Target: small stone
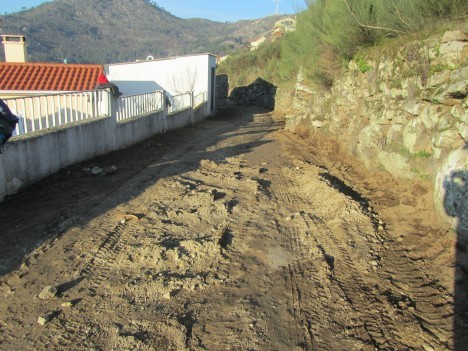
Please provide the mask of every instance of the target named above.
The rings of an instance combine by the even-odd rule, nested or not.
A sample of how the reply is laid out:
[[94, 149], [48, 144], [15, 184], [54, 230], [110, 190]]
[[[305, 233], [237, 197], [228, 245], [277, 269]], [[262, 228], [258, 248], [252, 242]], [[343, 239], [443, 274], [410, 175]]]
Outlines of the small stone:
[[58, 291], [56, 287], [48, 286], [47, 286], [43, 288], [38, 297], [41, 299], [46, 300], [54, 298], [57, 294]]
[[287, 221], [291, 221], [292, 219], [292, 217], [290, 216], [288, 216], [284, 219]]
[[6, 285], [4, 285], [3, 290], [5, 298], [6, 296], [14, 293], [14, 289], [13, 291], [10, 286]]
[[171, 299], [171, 294], [172, 293], [168, 292], [164, 294], [163, 293], [163, 298], [169, 300]]
[[37, 321], [39, 325], [42, 325], [43, 326], [49, 322], [49, 317], [47, 316], [39, 316]]
[[385, 228], [381, 225], [379, 225], [378, 228], [379, 231], [383, 231], [384, 229]]
[[324, 126], [324, 122], [322, 121], [321, 121], [316, 120], [312, 121], [312, 126], [315, 128], [322, 128]]
[[60, 305], [63, 307], [65, 307], [69, 308], [73, 307], [73, 303], [69, 301], [68, 302], [64, 302]]
[[404, 240], [403, 239], [401, 236], [397, 238], [396, 241], [400, 243]]
[[104, 172], [104, 170], [102, 168], [98, 167], [93, 167], [91, 170], [91, 174], [94, 175], [98, 175]]
[[113, 166], [108, 167], [104, 168], [104, 173], [105, 171], [106, 175], [112, 175], [116, 173], [117, 173], [117, 167]]

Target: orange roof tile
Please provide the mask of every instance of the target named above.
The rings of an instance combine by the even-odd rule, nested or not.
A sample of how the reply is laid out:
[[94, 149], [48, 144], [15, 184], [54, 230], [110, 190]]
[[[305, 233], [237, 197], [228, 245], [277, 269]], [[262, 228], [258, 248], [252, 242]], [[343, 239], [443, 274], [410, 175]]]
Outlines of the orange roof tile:
[[0, 62], [0, 90], [44, 91], [82, 91], [94, 89], [98, 81], [99, 74], [103, 72], [103, 65], [91, 64], [68, 64], [46, 63], [12, 63]]

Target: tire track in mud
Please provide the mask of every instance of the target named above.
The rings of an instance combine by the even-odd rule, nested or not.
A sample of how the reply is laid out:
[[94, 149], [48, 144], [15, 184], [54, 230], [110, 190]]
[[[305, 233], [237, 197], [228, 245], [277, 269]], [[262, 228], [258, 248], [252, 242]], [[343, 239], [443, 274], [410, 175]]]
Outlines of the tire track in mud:
[[[375, 213], [368, 213], [369, 217], [374, 223], [375, 231], [374, 235], [380, 242], [385, 243], [384, 250], [378, 254], [384, 259], [379, 263], [380, 267], [375, 273], [390, 288], [399, 292], [402, 296], [396, 296], [392, 293], [386, 297], [388, 303], [385, 311], [391, 310], [388, 305], [393, 306], [403, 304], [410, 308], [398, 312], [402, 314], [404, 319], [408, 324], [413, 323], [419, 327], [423, 342], [413, 339], [414, 349], [437, 350], [447, 350], [453, 348], [453, 295], [436, 279], [431, 275], [422, 258], [415, 258], [410, 256], [410, 251], [401, 244], [390, 237], [386, 230], [377, 230], [375, 219], [370, 217]], [[324, 223], [315, 219], [315, 225], [325, 225], [324, 229], [332, 233], [333, 245], [346, 250], [339, 240], [333, 235], [333, 231]], [[309, 157], [304, 148], [294, 147], [295, 156], [307, 161]], [[391, 322], [393, 331], [399, 329], [386, 314], [382, 314], [383, 328]], [[341, 188], [328, 184], [336, 189], [341, 192]], [[288, 143], [292, 141], [291, 136], [287, 136]], [[314, 223], [313, 218], [309, 220]], [[327, 171], [326, 167], [321, 166]], [[405, 333], [402, 331], [403, 338]]]
[[128, 237], [132, 234], [136, 233], [138, 229], [124, 219], [111, 231], [104, 237], [101, 244], [89, 262], [81, 271], [83, 277], [89, 280], [90, 286], [88, 288], [92, 295], [96, 294], [98, 289], [102, 282], [108, 278], [111, 269], [115, 261], [117, 255], [121, 253], [128, 241]]
[[[356, 264], [352, 259], [344, 246], [336, 237], [332, 230], [325, 224], [323, 220], [313, 215], [307, 214], [307, 216], [310, 221], [306, 221], [310, 227], [311, 231], [320, 235], [313, 236], [319, 246], [323, 248], [324, 253], [333, 257], [333, 276], [337, 284], [345, 296], [353, 310], [354, 315], [360, 320], [360, 327], [353, 333], [359, 336], [365, 344], [371, 344], [375, 349], [392, 350], [400, 350], [402, 346], [409, 350], [411, 345], [401, 344], [396, 344], [392, 341], [399, 339], [397, 331], [398, 328], [393, 318], [383, 318], [383, 316], [391, 316], [393, 313], [391, 306], [381, 303], [374, 296], [372, 287], [363, 280], [360, 273], [355, 268]], [[363, 335], [363, 328], [368, 336]], [[369, 301], [373, 304], [369, 307]]]
[[[294, 223], [289, 227], [283, 229], [288, 243], [288, 249], [295, 257], [294, 261], [289, 264], [285, 273], [287, 277], [286, 284], [291, 293], [291, 304], [296, 324], [295, 329], [296, 339], [302, 341], [298, 343], [305, 351], [311, 351], [320, 350], [327, 351], [332, 349], [320, 338], [322, 329], [320, 326], [325, 324], [329, 325], [329, 306], [323, 304], [325, 293], [318, 270], [306, 251], [305, 250], [306, 244], [300, 240], [300, 228]], [[277, 205], [285, 204], [289, 205], [294, 212], [299, 211], [299, 205], [294, 195], [289, 192], [286, 180], [281, 170], [280, 162], [276, 161], [278, 171], [276, 177], [278, 188], [275, 192]], [[276, 224], [278, 233], [282, 232], [278, 222]], [[308, 305], [311, 301], [314, 305], [312, 308]]]
[[[354, 310], [352, 302], [346, 298], [346, 294], [333, 276], [336, 256], [328, 254], [329, 251], [323, 249], [323, 243], [313, 236], [319, 235], [320, 231], [311, 229], [304, 212], [299, 210], [299, 201], [289, 201], [296, 213], [295, 222], [286, 235], [290, 235], [291, 249], [295, 256], [300, 257], [290, 267], [292, 279], [298, 292], [297, 297], [301, 302], [299, 309], [302, 318], [299, 322], [303, 327], [307, 326], [312, 345], [306, 344], [305, 350], [336, 350], [337, 344], [344, 349], [348, 348], [367, 350], [364, 346], [372, 344], [369, 332], [362, 327], [353, 333], [360, 336], [354, 340], [338, 335], [336, 326], [339, 322], [335, 320], [337, 307], [336, 302], [343, 299], [344, 307], [349, 306]], [[286, 193], [280, 190], [280, 197], [283, 196], [283, 200], [298, 199], [297, 195]], [[287, 181], [281, 173], [279, 189], [295, 189], [287, 186]], [[304, 251], [305, 247], [318, 248], [321, 252], [314, 252], [315, 257], [311, 258], [309, 253]], [[355, 343], [364, 344], [358, 347]], [[374, 345], [368, 350], [374, 350]], [[348, 346], [339, 345], [344, 343]], [[301, 237], [301, 233], [307, 236], [302, 235], [303, 241]]]
[[383, 268], [382, 277], [387, 279], [407, 296], [413, 308], [411, 314], [418, 322], [423, 330], [432, 336], [432, 344], [436, 345], [435, 349], [442, 348], [451, 349], [451, 344], [450, 337], [453, 333], [453, 298], [449, 292], [435, 280], [433, 280], [421, 261], [415, 260], [409, 257], [408, 250], [404, 248], [396, 242], [391, 242], [391, 246], [386, 253], [387, 259], [382, 263]]
[[[407, 323], [419, 323], [423, 332], [423, 344], [438, 347], [446, 347], [447, 345], [439, 339], [435, 333], [426, 333], [427, 326], [423, 325], [417, 315], [413, 316], [405, 312], [402, 318], [395, 315], [397, 311], [389, 302], [374, 296], [371, 280], [368, 284], [362, 279], [361, 274], [355, 269], [356, 264], [349, 254], [345, 246], [335, 235], [325, 222], [316, 216], [299, 211], [299, 200], [298, 194], [290, 193], [295, 188], [288, 185], [285, 175], [280, 171], [278, 175], [278, 199], [290, 205], [293, 211], [298, 211], [311, 236], [317, 246], [323, 251], [323, 255], [330, 265], [335, 282], [346, 298], [359, 321], [359, 326], [351, 333], [362, 342], [377, 349], [398, 350], [402, 347], [409, 349], [418, 349], [422, 346], [409, 343], [400, 335], [401, 329], [400, 324], [403, 318], [408, 321]], [[291, 251], [301, 258], [289, 266], [291, 289], [297, 293], [293, 295], [293, 304], [297, 315], [302, 316], [296, 322], [303, 327], [314, 325], [314, 321], [320, 321], [322, 326], [332, 324], [334, 320], [327, 320], [326, 306], [321, 303], [318, 309], [322, 312], [309, 315], [306, 306], [301, 305], [300, 301], [321, 301], [318, 291], [313, 297], [311, 291], [318, 288], [310, 289], [311, 282], [320, 278], [310, 268], [305, 276], [304, 265], [313, 266], [305, 257], [304, 252], [305, 244], [299, 240], [299, 227], [295, 224], [289, 231]], [[310, 342], [304, 342], [306, 351], [315, 348], [326, 350], [330, 348], [326, 343], [319, 345], [319, 339], [324, 330], [310, 328]], [[298, 293], [301, 286], [308, 296]], [[372, 301], [372, 309], [368, 310], [369, 301]], [[447, 334], [448, 330], [444, 330], [442, 334]], [[432, 312], [436, 313], [436, 309], [432, 308]], [[427, 291], [424, 285], [423, 292]]]
[[[110, 338], [107, 331], [110, 329], [110, 324], [106, 326], [96, 324], [90, 320], [82, 320], [83, 316], [72, 312], [64, 316], [63, 312], [57, 311], [56, 315], [51, 316], [51, 320], [47, 324], [48, 331], [38, 341], [36, 346], [41, 350], [51, 349], [56, 350], [84, 350], [92, 346], [92, 342], [98, 340], [107, 340]], [[114, 229], [107, 232], [97, 250], [92, 255], [88, 263], [82, 268], [79, 283], [83, 280], [88, 280], [88, 285], [86, 288], [90, 297], [96, 296], [102, 283], [110, 277], [111, 269], [117, 257], [125, 247], [128, 241], [128, 237], [138, 230], [131, 223], [123, 219]], [[112, 216], [108, 214], [103, 217], [108, 219]]]

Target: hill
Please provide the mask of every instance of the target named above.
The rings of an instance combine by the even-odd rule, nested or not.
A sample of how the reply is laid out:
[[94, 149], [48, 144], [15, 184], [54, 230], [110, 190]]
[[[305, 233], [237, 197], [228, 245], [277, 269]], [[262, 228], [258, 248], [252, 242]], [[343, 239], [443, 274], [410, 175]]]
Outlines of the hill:
[[[71, 63], [108, 63], [130, 61], [145, 58], [149, 55], [160, 57], [208, 52], [215, 54], [224, 54], [247, 45], [251, 38], [272, 28], [274, 22], [278, 20], [279, 16], [272, 16], [261, 19], [240, 21], [232, 23], [225, 23], [202, 19], [180, 19], [149, 0], [55, 0], [21, 12], [0, 16], [0, 32], [7, 34], [21, 34], [26, 36], [29, 45], [28, 50], [30, 61], [58, 62], [66, 59]], [[0, 54], [3, 59], [3, 47], [0, 47]]]

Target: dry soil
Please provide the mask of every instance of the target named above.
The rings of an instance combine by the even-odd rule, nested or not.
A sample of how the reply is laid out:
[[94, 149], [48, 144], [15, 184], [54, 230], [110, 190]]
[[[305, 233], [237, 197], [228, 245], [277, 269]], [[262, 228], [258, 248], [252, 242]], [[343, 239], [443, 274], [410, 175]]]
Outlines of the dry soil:
[[[356, 161], [342, 154], [334, 143], [327, 140], [304, 140], [283, 130], [283, 117], [253, 108], [227, 108], [203, 123], [153, 138], [135, 146], [63, 170], [0, 204], [0, 350], [296, 350], [453, 350], [462, 351], [467, 333], [466, 319], [453, 317], [456, 250], [456, 232], [436, 221], [431, 204], [430, 184], [398, 182], [383, 172], [368, 173]], [[108, 171], [91, 175], [93, 167]]]

